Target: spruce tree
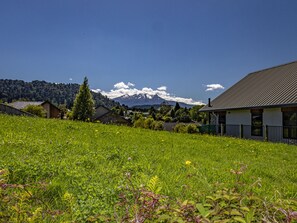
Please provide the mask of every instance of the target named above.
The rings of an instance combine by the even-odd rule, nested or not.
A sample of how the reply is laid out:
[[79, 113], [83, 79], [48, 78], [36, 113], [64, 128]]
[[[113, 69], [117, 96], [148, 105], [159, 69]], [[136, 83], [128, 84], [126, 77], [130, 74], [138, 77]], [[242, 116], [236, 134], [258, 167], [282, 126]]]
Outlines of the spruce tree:
[[74, 120], [89, 121], [94, 113], [94, 102], [88, 84], [88, 80], [86, 76], [83, 83], [80, 87], [78, 94], [77, 94], [74, 102], [73, 111], [73, 118]]

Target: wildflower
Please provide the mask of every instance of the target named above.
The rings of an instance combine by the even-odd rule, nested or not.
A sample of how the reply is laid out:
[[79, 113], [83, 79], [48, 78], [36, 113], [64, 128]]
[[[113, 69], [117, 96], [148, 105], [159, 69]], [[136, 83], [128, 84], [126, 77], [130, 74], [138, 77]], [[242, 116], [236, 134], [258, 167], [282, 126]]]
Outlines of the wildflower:
[[128, 161], [131, 161], [133, 159], [130, 157], [128, 157]]
[[188, 160], [184, 163], [188, 166], [191, 165], [191, 161]]

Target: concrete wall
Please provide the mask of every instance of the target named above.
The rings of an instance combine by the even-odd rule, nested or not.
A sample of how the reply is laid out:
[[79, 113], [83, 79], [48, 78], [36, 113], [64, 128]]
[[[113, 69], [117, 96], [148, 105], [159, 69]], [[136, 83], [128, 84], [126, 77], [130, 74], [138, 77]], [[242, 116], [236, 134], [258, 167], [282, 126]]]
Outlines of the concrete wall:
[[[239, 124], [246, 125], [251, 125], [251, 114], [250, 109], [246, 109], [248, 110], [235, 110], [227, 111], [226, 116], [226, 124], [229, 125], [241, 125]], [[281, 108], [269, 108], [263, 110], [263, 125], [276, 126], [282, 126], [282, 115]]]
[[242, 124], [243, 125], [251, 125], [251, 115], [250, 110], [231, 110], [226, 112], [226, 124], [229, 125], [238, 125]]
[[282, 115], [281, 108], [270, 108], [268, 109], [264, 109], [263, 112], [263, 123], [264, 125], [275, 126], [282, 126]]

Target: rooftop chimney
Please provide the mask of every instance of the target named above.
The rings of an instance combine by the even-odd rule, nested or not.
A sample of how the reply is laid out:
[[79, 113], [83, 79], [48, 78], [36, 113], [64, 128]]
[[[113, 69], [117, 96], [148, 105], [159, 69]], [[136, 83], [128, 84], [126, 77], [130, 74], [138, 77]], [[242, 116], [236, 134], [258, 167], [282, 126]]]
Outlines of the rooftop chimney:
[[208, 107], [212, 107], [211, 104], [211, 98], [208, 98]]

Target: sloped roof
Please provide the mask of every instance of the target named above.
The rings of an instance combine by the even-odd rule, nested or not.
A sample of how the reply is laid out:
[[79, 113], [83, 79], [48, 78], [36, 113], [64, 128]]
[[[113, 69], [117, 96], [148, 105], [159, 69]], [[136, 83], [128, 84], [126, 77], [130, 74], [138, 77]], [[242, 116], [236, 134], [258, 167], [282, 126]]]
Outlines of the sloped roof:
[[41, 105], [45, 102], [43, 101], [37, 101], [39, 102], [31, 101], [17, 101], [15, 102], [9, 104], [9, 105], [15, 108], [19, 109], [23, 109], [29, 105], [34, 105], [36, 106]]
[[230, 110], [231, 109], [258, 108], [285, 106], [297, 106], [297, 61], [278, 66], [255, 72], [249, 74], [231, 87], [216, 98], [211, 103], [211, 108], [207, 105], [203, 107], [200, 111]]

